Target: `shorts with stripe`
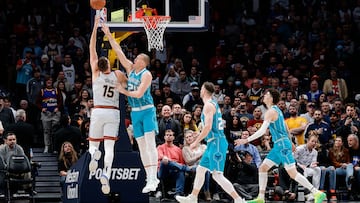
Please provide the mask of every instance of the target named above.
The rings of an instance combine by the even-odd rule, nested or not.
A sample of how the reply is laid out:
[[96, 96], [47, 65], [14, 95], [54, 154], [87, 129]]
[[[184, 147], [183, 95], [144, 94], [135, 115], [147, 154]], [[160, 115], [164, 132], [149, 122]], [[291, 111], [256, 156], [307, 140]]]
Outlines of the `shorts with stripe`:
[[131, 113], [131, 118], [133, 127], [134, 137], [137, 138], [144, 136], [145, 133], [148, 133], [154, 131], [156, 135], [158, 132], [158, 125], [156, 117], [156, 112], [155, 107], [151, 107], [153, 108], [149, 108], [142, 110], [136, 111], [132, 110]]
[[120, 122], [120, 111], [115, 109], [94, 108], [92, 111], [90, 121], [89, 137], [94, 138], [102, 138], [105, 136], [113, 137], [117, 137], [118, 135], [119, 128]]
[[273, 147], [273, 148], [266, 157], [266, 158], [271, 160], [272, 161], [276, 164], [279, 165], [283, 162], [284, 166], [294, 164], [295, 162], [294, 155], [293, 157], [292, 150], [292, 144], [288, 137], [284, 137], [286, 138], [281, 138], [275, 141]]
[[224, 169], [225, 165], [228, 146], [228, 143], [225, 137], [224, 135], [224, 137], [220, 137], [214, 138], [208, 141], [207, 143], [207, 147], [200, 161], [199, 165], [200, 165], [210, 170], [211, 172], [216, 171], [220, 172], [224, 172]]

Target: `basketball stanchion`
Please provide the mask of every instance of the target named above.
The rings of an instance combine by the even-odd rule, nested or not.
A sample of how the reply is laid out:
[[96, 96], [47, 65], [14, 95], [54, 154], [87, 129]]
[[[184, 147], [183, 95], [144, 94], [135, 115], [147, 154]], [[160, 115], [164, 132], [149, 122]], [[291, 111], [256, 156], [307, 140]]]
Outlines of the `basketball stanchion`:
[[145, 29], [148, 41], [148, 51], [151, 51], [153, 48], [159, 51], [163, 51], [163, 38], [164, 32], [167, 26], [171, 19], [171, 17], [169, 16], [142, 16], [140, 19], [142, 20], [144, 28]]

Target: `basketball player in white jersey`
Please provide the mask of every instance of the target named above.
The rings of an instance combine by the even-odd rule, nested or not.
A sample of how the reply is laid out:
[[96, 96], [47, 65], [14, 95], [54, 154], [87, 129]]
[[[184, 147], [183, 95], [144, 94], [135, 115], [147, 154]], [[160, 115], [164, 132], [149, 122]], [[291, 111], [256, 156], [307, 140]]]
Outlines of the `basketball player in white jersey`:
[[95, 172], [98, 167], [98, 161], [101, 156], [101, 152], [99, 149], [100, 142], [104, 141], [104, 162], [103, 173], [100, 178], [102, 192], [109, 195], [110, 191], [109, 178], [111, 174], [111, 169], [114, 156], [114, 146], [117, 139], [120, 121], [119, 100], [119, 93], [116, 89], [117, 84], [122, 84], [126, 87], [127, 78], [120, 70], [111, 71], [109, 60], [105, 57], [98, 58], [96, 47], [97, 30], [100, 18], [95, 15], [95, 19], [89, 47], [90, 51], [90, 62], [92, 71], [93, 95], [94, 107], [92, 111], [90, 120], [89, 143], [89, 152], [91, 155], [91, 160], [89, 164], [89, 172]]

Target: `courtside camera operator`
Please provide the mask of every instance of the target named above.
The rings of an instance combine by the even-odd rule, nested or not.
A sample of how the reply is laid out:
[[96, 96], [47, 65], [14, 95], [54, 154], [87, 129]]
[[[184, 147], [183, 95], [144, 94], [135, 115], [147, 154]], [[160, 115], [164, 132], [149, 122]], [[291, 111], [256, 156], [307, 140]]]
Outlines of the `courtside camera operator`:
[[241, 150], [239, 151], [230, 153], [230, 164], [227, 172], [229, 180], [233, 183], [235, 188], [238, 193], [246, 199], [251, 199], [255, 198], [258, 194], [258, 169], [253, 161], [253, 157], [250, 152]]

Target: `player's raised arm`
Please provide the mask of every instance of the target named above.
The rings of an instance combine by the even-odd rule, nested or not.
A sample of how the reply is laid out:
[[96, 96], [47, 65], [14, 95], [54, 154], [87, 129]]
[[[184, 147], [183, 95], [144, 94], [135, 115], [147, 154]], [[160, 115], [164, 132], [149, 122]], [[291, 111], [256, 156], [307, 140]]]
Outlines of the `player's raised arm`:
[[98, 71], [98, 65], [97, 67], [98, 57], [96, 47], [97, 30], [100, 18], [100, 16], [99, 15], [95, 15], [93, 29], [90, 40], [89, 48], [90, 56], [90, 62], [91, 68], [93, 73], [97, 71]]
[[108, 38], [110, 45], [111, 43], [112, 49], [116, 52], [117, 56], [117, 57], [122, 65], [126, 70], [127, 74], [128, 73], [131, 71], [133, 63], [131, 60], [127, 59], [125, 54], [123, 52], [120, 46], [116, 41], [114, 37], [112, 35], [110, 31], [108, 26], [104, 23], [103, 25], [102, 23], [102, 30], [107, 38]]
[[122, 86], [117, 86], [118, 91], [123, 94], [127, 96], [128, 96], [136, 98], [141, 98], [144, 94], [147, 89], [151, 84], [152, 78], [152, 76], [150, 72], [147, 72], [142, 76], [140, 85], [139, 86], [136, 90], [129, 91], [127, 90]]

